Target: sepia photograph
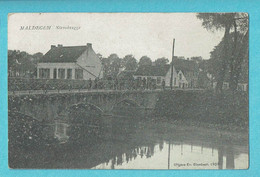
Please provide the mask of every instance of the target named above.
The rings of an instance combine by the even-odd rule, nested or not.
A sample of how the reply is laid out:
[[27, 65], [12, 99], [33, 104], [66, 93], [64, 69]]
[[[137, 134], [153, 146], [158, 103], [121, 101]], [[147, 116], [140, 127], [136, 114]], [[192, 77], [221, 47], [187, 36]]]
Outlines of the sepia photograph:
[[8, 13], [8, 161], [9, 169], [171, 169], [249, 169], [249, 81], [248, 77], [249, 67], [249, 13], [234, 12], [230, 13]]

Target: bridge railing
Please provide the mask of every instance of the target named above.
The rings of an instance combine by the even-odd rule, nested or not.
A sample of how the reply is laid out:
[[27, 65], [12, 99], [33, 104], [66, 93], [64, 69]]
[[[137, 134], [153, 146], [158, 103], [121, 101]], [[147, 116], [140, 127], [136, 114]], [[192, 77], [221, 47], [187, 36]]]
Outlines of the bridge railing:
[[74, 89], [81, 90], [87, 89], [91, 90], [95, 89], [95, 90], [99, 89], [108, 90], [126, 90], [147, 89], [155, 89], [159, 87], [155, 85], [157, 84], [147, 83], [145, 86], [142, 82], [135, 80], [102, 80], [104, 79], [96, 80], [81, 80], [59, 79], [41, 79], [25, 78], [13, 77], [9, 77], [8, 80], [8, 90], [9, 92], [24, 91], [35, 91], [39, 90], [46, 91], [50, 91], [71, 90], [76, 90]]
[[[19, 93], [23, 94], [40, 93], [57, 93], [75, 91], [79, 92], [89, 90], [147, 90], [164, 89], [159, 85], [153, 82], [149, 82], [143, 83], [143, 81], [137, 80], [102, 80], [104, 79], [96, 80], [83, 80], [61, 79], [36, 79], [32, 78], [12, 77], [8, 77], [8, 88], [9, 94], [14, 94]], [[178, 90], [180, 89], [191, 90], [189, 89], [195, 90], [199, 88], [174, 88]], [[166, 87], [165, 89], [170, 89]]]

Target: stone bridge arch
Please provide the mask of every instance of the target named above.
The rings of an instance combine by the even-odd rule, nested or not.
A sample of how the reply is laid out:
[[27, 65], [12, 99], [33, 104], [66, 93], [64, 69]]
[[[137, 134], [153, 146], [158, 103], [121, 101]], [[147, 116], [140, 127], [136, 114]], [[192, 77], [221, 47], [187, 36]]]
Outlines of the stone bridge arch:
[[156, 92], [130, 91], [126, 92], [114, 91], [112, 92], [95, 92], [71, 93], [61, 94], [63, 93], [46, 95], [44, 94], [18, 96], [20, 95], [12, 96], [8, 96], [8, 110], [12, 111], [15, 110], [26, 115], [37, 118], [39, 120], [45, 120], [50, 121], [55, 119], [56, 117], [67, 109], [72, 107], [74, 105], [85, 105], [92, 106], [101, 112], [105, 114], [109, 114], [113, 107], [123, 101], [127, 101], [131, 104], [142, 107], [147, 108], [154, 108], [157, 101], [158, 93]]
[[75, 104], [69, 105], [61, 112], [60, 112], [58, 116], [63, 115], [65, 115], [75, 111], [85, 111], [86, 113], [90, 113], [94, 114], [99, 115], [103, 114], [103, 110], [99, 107], [91, 103], [85, 102], [80, 102]]
[[129, 106], [131, 106], [140, 107], [138, 108], [143, 107], [141, 105], [134, 100], [132, 99], [127, 98], [123, 98], [113, 104], [110, 110], [112, 110], [117, 106], [119, 106], [123, 104], [124, 105], [129, 104]]

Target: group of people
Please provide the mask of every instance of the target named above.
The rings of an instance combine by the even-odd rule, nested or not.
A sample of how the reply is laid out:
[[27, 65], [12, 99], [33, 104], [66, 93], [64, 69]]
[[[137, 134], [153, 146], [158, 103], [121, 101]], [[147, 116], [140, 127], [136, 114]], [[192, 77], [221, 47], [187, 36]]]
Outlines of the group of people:
[[[121, 79], [105, 80], [99, 79], [97, 78], [93, 80], [90, 77], [85, 87], [86, 88], [90, 90], [93, 89], [102, 89], [121, 90], [126, 90], [124, 89], [131, 90], [140, 90], [138, 89], [147, 90], [153, 90], [157, 88], [158, 86], [155, 79], [147, 79], [145, 78], [141, 79], [137, 79], [125, 80]], [[161, 85], [161, 87], [164, 91], [165, 87], [165, 80], [162, 80]]]

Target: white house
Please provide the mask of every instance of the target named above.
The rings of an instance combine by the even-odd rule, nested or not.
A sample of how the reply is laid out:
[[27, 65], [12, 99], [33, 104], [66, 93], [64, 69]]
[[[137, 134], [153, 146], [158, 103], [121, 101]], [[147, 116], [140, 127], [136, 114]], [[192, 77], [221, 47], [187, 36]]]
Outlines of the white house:
[[98, 78], [103, 78], [102, 65], [101, 61], [92, 48], [92, 44], [89, 43], [85, 46], [64, 46], [60, 45], [56, 46], [52, 45], [51, 48], [43, 57], [39, 62], [37, 66], [37, 78], [48, 79], [79, 79], [88, 80], [89, 78], [93, 79]]
[[[166, 86], [170, 86], [171, 72], [171, 65], [168, 64], [163, 66], [149, 65], [145, 65], [139, 66], [139, 67], [135, 73], [134, 76], [135, 79], [141, 79], [146, 78], [144, 79], [149, 80], [153, 79], [156, 80], [156, 84], [159, 85], [163, 84], [162, 83], [162, 80], [165, 80], [165, 84]], [[177, 72], [173, 66], [173, 86], [175, 87], [184, 88], [188, 87], [188, 83], [182, 71], [180, 70], [178, 71]]]
[[[248, 91], [248, 83], [244, 82], [240, 82], [242, 83], [238, 83], [237, 86], [237, 90], [240, 91]], [[222, 89], [224, 90], [228, 90], [229, 88], [229, 82], [224, 81], [223, 84]], [[214, 83], [213, 81], [213, 88], [215, 89], [217, 84], [216, 80]]]

